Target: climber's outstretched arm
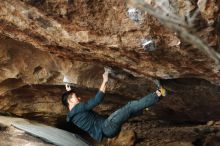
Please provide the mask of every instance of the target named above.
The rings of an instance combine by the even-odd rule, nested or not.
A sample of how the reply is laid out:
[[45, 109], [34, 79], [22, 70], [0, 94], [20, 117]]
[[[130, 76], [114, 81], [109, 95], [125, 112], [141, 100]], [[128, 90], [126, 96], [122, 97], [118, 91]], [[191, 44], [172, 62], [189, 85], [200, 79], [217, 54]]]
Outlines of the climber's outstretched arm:
[[102, 102], [104, 95], [106, 87], [106, 84], [108, 80], [108, 73], [110, 73], [105, 71], [105, 73], [103, 75], [103, 81], [99, 90], [99, 92], [97, 92], [96, 96], [90, 99], [86, 102], [82, 102], [77, 106], [84, 110], [90, 110]]

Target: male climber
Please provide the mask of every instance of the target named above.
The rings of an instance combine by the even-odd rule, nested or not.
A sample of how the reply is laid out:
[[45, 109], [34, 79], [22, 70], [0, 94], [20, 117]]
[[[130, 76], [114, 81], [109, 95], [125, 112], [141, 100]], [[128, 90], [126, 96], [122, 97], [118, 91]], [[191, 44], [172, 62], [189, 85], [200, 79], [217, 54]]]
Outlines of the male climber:
[[80, 128], [85, 131], [89, 133], [92, 138], [99, 142], [105, 137], [107, 138], [111, 138], [115, 136], [119, 133], [123, 123], [125, 123], [129, 118], [130, 117], [141, 110], [151, 106], [156, 103], [159, 99], [160, 97], [165, 96], [166, 92], [166, 90], [162, 87], [159, 88], [159, 89], [152, 93], [138, 100], [135, 100], [127, 103], [127, 104], [111, 114], [110, 116], [106, 118], [98, 114], [92, 110], [93, 108], [99, 104], [100, 104], [103, 99], [106, 87], [106, 84], [108, 80], [108, 71], [104, 71], [106, 72], [103, 75], [103, 81], [100, 88], [95, 97], [90, 99], [86, 102], [80, 102], [80, 98], [79, 98], [74, 90], [72, 90], [65, 92], [62, 96], [62, 103], [69, 109], [69, 113], [67, 115], [67, 121], [73, 123]]

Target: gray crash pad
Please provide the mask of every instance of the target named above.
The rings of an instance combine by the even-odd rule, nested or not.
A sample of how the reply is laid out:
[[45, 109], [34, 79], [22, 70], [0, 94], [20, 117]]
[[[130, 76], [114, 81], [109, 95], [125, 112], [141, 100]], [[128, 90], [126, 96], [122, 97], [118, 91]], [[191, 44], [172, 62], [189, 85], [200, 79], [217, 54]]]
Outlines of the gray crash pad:
[[40, 138], [50, 143], [60, 146], [91, 146], [91, 145], [79, 136], [76, 134], [71, 133], [60, 129], [44, 125], [36, 123], [12, 123], [12, 126], [16, 127], [16, 128], [26, 132], [32, 135]]

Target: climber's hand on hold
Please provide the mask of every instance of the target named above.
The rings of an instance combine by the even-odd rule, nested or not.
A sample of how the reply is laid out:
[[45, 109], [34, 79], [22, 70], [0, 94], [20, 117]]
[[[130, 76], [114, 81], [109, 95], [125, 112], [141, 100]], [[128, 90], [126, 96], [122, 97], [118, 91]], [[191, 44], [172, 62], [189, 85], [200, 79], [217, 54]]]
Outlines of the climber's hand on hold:
[[103, 82], [106, 83], [107, 83], [108, 79], [108, 74], [110, 73], [105, 71], [103, 75]]
[[103, 81], [99, 90], [102, 92], [105, 92], [106, 88], [106, 84], [108, 81], [108, 76], [110, 72], [111, 71], [107, 68], [105, 68], [105, 72], [103, 74]]
[[66, 90], [69, 91], [71, 90], [71, 88], [69, 84], [65, 84]]

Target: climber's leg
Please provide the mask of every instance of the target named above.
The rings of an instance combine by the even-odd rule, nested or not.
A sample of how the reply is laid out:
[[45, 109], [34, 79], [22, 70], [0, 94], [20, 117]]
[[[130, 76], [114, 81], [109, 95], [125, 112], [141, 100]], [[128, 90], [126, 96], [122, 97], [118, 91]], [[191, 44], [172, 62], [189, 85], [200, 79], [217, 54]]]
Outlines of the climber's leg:
[[108, 137], [113, 137], [119, 132], [122, 125], [124, 123], [129, 119], [129, 117], [145, 108], [149, 107], [156, 103], [160, 97], [154, 92], [138, 100], [136, 100], [129, 102], [124, 106], [113, 113], [106, 119], [103, 125], [103, 133]]

